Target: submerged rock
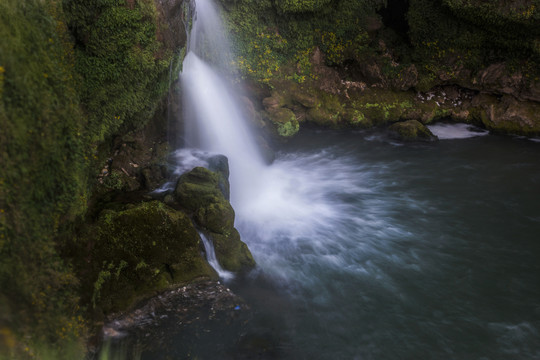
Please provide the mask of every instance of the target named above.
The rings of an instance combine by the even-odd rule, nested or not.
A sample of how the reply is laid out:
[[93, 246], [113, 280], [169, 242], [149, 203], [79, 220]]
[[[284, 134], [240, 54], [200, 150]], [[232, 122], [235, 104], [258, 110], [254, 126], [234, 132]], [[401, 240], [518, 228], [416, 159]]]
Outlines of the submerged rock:
[[256, 265], [246, 244], [241, 241], [239, 233], [234, 227], [234, 210], [220, 189], [220, 175], [202, 167], [196, 167], [191, 171], [181, 176], [177, 184], [174, 195], [178, 203], [192, 213], [195, 221], [203, 230], [214, 245], [217, 259], [224, 269], [235, 272], [249, 269]]
[[406, 141], [434, 141], [438, 139], [429, 129], [417, 120], [407, 120], [409, 121], [399, 122], [394, 124], [388, 128], [391, 135], [401, 140]]
[[[220, 333], [227, 333], [235, 343], [243, 334], [242, 329], [251, 317], [251, 311], [247, 304], [224, 285], [214, 281], [201, 281], [164, 292], [150, 299], [139, 304], [135, 309], [128, 312], [109, 316], [102, 330], [103, 340], [113, 342], [109, 349], [114, 355], [116, 346], [129, 349], [130, 358], [136, 358], [137, 354], [130, 352], [155, 352], [166, 348], [168, 353], [175, 352], [171, 348], [178, 348], [177, 339], [181, 337], [183, 346], [177, 350], [186, 352], [178, 354], [180, 358], [184, 358], [190, 350], [192, 341], [197, 341], [202, 334], [210, 337], [214, 336], [213, 330], [219, 329]], [[105, 356], [107, 351], [107, 345], [101, 351], [100, 355]]]

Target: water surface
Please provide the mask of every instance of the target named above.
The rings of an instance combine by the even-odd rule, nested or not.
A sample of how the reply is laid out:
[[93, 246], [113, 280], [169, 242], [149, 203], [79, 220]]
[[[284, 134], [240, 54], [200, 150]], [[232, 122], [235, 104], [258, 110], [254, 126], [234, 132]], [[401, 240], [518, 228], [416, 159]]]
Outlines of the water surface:
[[[253, 315], [240, 334], [230, 334], [217, 344], [208, 336], [190, 344], [190, 351], [203, 359], [540, 359], [540, 156], [539, 144], [525, 139], [491, 136], [444, 140], [428, 144], [397, 144], [376, 133], [307, 132], [300, 135], [278, 153], [275, 163], [252, 177], [260, 192], [247, 204], [236, 206], [237, 226], [259, 265], [253, 274], [228, 284], [252, 306]], [[214, 329], [214, 336], [221, 339], [228, 331], [225, 325], [222, 330]], [[186, 350], [182, 338], [177, 338], [177, 346]], [[158, 358], [154, 352], [146, 358]]]

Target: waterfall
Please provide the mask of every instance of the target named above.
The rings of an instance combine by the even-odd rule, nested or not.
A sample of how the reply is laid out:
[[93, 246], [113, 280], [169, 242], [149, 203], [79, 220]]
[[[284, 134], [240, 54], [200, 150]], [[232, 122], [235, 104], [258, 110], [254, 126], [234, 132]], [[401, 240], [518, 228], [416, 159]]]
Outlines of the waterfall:
[[193, 5], [192, 26], [188, 42], [188, 51], [183, 63], [181, 78], [184, 94], [184, 100], [186, 135], [186, 146], [225, 155], [229, 159], [230, 173], [230, 182], [235, 185], [231, 192], [231, 202], [235, 208], [248, 201], [252, 193], [256, 188], [250, 178], [249, 174], [260, 172], [264, 165], [260, 152], [255, 142], [243, 110], [239, 103], [238, 93], [229, 78], [232, 57], [227, 37], [218, 12], [210, 0], [197, 0]]
[[[187, 53], [183, 63], [181, 78], [183, 93], [185, 128], [186, 138], [185, 143], [187, 147], [228, 156], [230, 172], [230, 183], [234, 185], [231, 192], [231, 202], [235, 208], [241, 208], [253, 195], [257, 187], [251, 179], [250, 174], [260, 172], [264, 165], [261, 155], [252, 135], [238, 98], [238, 93], [230, 80], [232, 56], [224, 28], [217, 10], [210, 0], [197, 0], [191, 2], [192, 19], [187, 48]], [[209, 264], [216, 270], [221, 278], [225, 280], [232, 278], [233, 274], [222, 269], [216, 258], [212, 242], [201, 234]]]
[[[231, 201], [236, 213], [235, 225], [263, 271], [286, 280], [297, 276], [284, 274], [288, 266], [283, 262], [285, 258], [279, 249], [300, 246], [307, 238], [315, 242], [322, 241], [342, 219], [343, 206], [334, 204], [333, 193], [345, 174], [349, 175], [347, 166], [328, 158], [325, 152], [312, 156], [305, 156], [279, 159], [270, 166], [265, 164], [248, 125], [248, 120], [239, 103], [237, 90], [229, 80], [232, 55], [229, 47], [229, 43], [218, 12], [210, 0], [197, 0], [191, 3], [192, 25], [181, 77], [184, 96], [186, 146], [227, 156], [229, 160], [231, 192]], [[207, 241], [205, 245], [211, 247], [211, 242]], [[211, 254], [213, 248], [206, 251]]]
[[[186, 146], [228, 156], [229, 161], [231, 192], [231, 201], [236, 213], [235, 225], [250, 249], [261, 270], [283, 284], [306, 276], [291, 268], [290, 257], [294, 257], [298, 248], [308, 248], [314, 245], [324, 247], [336, 229], [342, 228], [348, 219], [342, 215], [350, 211], [350, 205], [341, 203], [335, 196], [336, 188], [347, 187], [354, 197], [364, 189], [351, 185], [351, 178], [359, 178], [346, 162], [334, 158], [324, 151], [316, 154], [301, 154], [290, 157], [280, 157], [271, 165], [265, 164], [248, 125], [248, 120], [239, 105], [237, 91], [229, 80], [231, 54], [219, 14], [210, 0], [197, 0], [192, 5], [193, 21], [181, 78], [183, 87], [186, 130]], [[290, 249], [285, 254], [282, 249]]]

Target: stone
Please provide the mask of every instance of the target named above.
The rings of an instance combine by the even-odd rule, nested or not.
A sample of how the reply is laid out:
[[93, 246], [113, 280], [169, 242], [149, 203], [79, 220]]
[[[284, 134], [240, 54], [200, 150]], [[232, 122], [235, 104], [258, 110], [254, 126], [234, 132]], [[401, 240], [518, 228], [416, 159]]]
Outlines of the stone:
[[83, 293], [90, 294], [89, 303], [106, 314], [126, 309], [136, 301], [149, 296], [154, 292], [165, 289], [171, 285], [185, 283], [200, 277], [216, 278], [216, 274], [200, 254], [200, 238], [188, 215], [157, 201], [153, 201], [131, 206], [119, 211], [103, 210], [96, 223], [86, 229], [85, 242], [88, 246], [84, 255], [88, 262], [81, 267], [81, 278], [86, 289]]
[[286, 138], [290, 137], [294, 135], [298, 132], [300, 127], [296, 116], [293, 111], [287, 108], [279, 108], [267, 113], [269, 117], [276, 129], [277, 134], [281, 137]]
[[215, 252], [221, 266], [226, 270], [236, 272], [240, 272], [251, 269], [255, 266], [255, 262], [250, 251], [245, 243], [241, 241], [240, 236], [237, 230], [233, 228], [230, 233], [225, 234], [211, 233], [213, 232], [207, 233], [208, 238], [214, 243]]
[[256, 265], [246, 244], [241, 241], [239, 233], [234, 227], [234, 210], [219, 188], [219, 175], [207, 169], [200, 167], [196, 167], [191, 171], [181, 176], [177, 184], [174, 195], [179, 204], [192, 212], [195, 222], [214, 244], [217, 259], [224, 269], [231, 271], [245, 271]]
[[434, 141], [438, 139], [435, 135], [433, 135], [429, 129], [417, 120], [407, 120], [409, 121], [400, 122], [393, 124], [388, 129], [391, 135], [396, 138], [403, 141]]

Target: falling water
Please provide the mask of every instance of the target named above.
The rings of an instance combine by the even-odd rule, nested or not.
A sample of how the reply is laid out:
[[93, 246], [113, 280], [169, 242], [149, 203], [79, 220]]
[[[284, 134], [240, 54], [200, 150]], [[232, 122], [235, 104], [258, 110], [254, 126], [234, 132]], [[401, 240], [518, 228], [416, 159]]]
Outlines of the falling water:
[[218, 274], [220, 278], [226, 281], [231, 280], [234, 276], [234, 274], [230, 272], [223, 269], [219, 263], [216, 257], [214, 248], [211, 242], [203, 233], [199, 233], [204, 245], [206, 253], [206, 257], [209, 264], [215, 269]]
[[183, 64], [183, 70], [181, 76], [184, 93], [184, 101], [186, 128], [186, 146], [226, 155], [229, 159], [230, 173], [230, 183], [234, 184], [231, 194], [231, 204], [236, 205], [246, 202], [255, 189], [249, 175], [260, 171], [264, 165], [260, 153], [239, 102], [236, 90], [229, 80], [231, 57], [227, 39], [218, 12], [210, 0], [196, 0], [192, 27], [188, 44], [189, 48]]

